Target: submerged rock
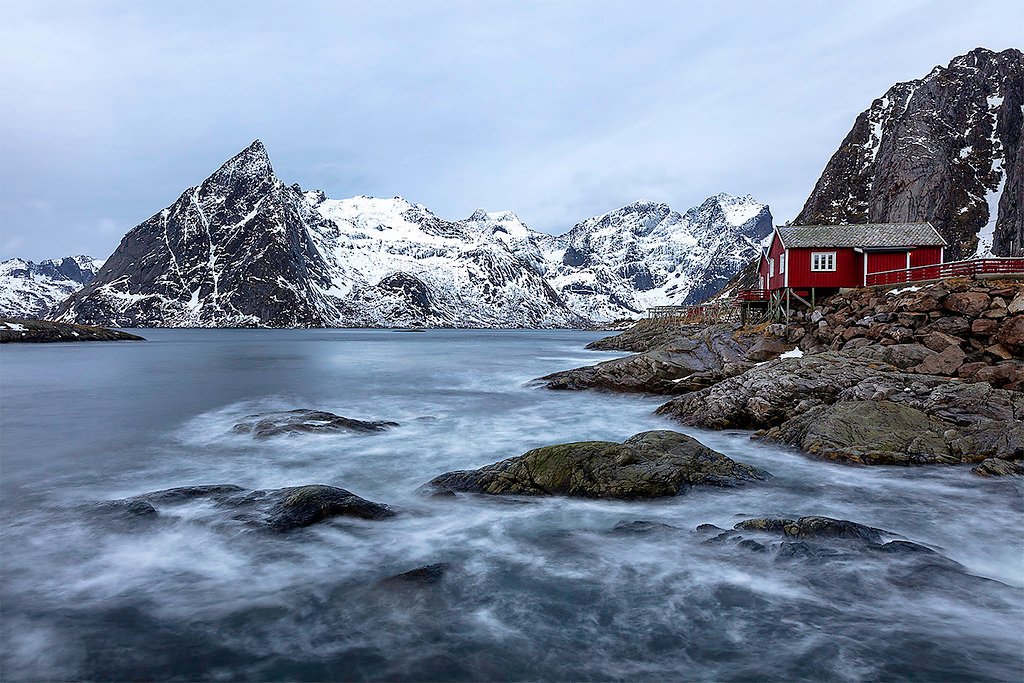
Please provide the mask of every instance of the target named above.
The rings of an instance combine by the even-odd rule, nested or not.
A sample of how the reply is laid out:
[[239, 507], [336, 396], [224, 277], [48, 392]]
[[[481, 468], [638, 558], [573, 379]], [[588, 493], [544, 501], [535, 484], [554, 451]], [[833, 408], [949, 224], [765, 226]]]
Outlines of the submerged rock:
[[590, 498], [623, 499], [650, 498], [679, 495], [693, 486], [732, 486], [767, 478], [768, 474], [762, 470], [733, 460], [705, 446], [689, 436], [670, 431], [650, 431], [635, 435], [621, 444], [610, 442], [580, 442], [543, 447], [476, 470], [449, 472], [434, 479], [427, 485], [432, 489], [500, 495], [559, 495]]
[[446, 562], [440, 562], [421, 567], [389, 577], [380, 581], [379, 585], [417, 585], [424, 586], [437, 584], [442, 580], [450, 568], [450, 564]]
[[337, 415], [329, 412], [306, 409], [295, 409], [247, 416], [246, 420], [234, 425], [233, 431], [237, 433], [252, 433], [256, 439], [264, 439], [283, 434], [304, 433], [315, 433], [319, 434], [341, 432], [372, 433], [384, 431], [389, 428], [399, 426], [398, 423], [387, 421], [363, 421]]
[[308, 485], [282, 489], [272, 492], [270, 497], [276, 499], [269, 512], [268, 523], [274, 529], [282, 531], [308, 526], [325, 519], [338, 516], [346, 516], [372, 520], [380, 520], [397, 515], [390, 507], [364, 499], [344, 489], [325, 485]]
[[396, 512], [389, 506], [364, 499], [344, 489], [326, 485], [310, 485], [270, 490], [248, 490], [230, 483], [172, 488], [145, 493], [126, 499], [100, 503], [101, 509], [121, 510], [137, 516], [158, 514], [161, 508], [171, 508], [198, 500], [207, 500], [213, 503], [216, 510], [224, 510], [229, 514], [217, 521], [242, 523], [249, 527], [283, 532], [308, 526], [327, 519], [340, 516], [371, 520], [380, 520], [395, 516]]
[[882, 534], [896, 535], [881, 529], [860, 524], [850, 521], [821, 516], [806, 516], [795, 520], [786, 518], [758, 518], [742, 521], [734, 525], [734, 529], [772, 533], [778, 533], [788, 537], [800, 539], [841, 539], [854, 540], [877, 544], [881, 544]]
[[610, 533], [617, 535], [645, 535], [669, 532], [678, 532], [682, 530], [678, 527], [663, 523], [645, 520], [636, 520], [632, 521], [621, 521], [615, 524]]

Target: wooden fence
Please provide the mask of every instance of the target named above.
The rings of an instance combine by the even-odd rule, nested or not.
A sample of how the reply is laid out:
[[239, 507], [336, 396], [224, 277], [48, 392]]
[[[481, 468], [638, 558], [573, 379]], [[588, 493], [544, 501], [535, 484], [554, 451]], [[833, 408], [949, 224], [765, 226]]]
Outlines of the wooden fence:
[[871, 273], [866, 275], [866, 286], [878, 286], [900, 284], [956, 277], [969, 277], [981, 275], [992, 275], [1005, 274], [1024, 275], [1024, 258], [1012, 257], [976, 259]]

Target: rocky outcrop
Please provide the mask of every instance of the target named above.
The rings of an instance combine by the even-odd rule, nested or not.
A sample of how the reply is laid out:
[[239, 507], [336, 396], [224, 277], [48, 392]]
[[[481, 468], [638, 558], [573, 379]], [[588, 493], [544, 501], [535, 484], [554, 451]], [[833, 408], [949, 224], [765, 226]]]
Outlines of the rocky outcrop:
[[1024, 255], [1024, 152], [1022, 146], [1024, 91], [1024, 58], [1018, 49], [1008, 49], [998, 53], [981, 48], [953, 59], [947, 67], [936, 67], [922, 79], [896, 84], [859, 116], [837, 152], [832, 157], [794, 223], [811, 224], [930, 221], [948, 241], [947, 260], [958, 260], [990, 249], [997, 255]]
[[39, 320], [16, 319], [0, 318], [0, 343], [35, 343], [58, 342], [111, 341], [145, 341], [144, 338], [133, 334], [94, 326], [52, 322]]
[[222, 484], [180, 487], [150, 492], [126, 499], [102, 503], [99, 509], [107, 511], [118, 510], [132, 517], [161, 515], [177, 506], [197, 500], [209, 500], [220, 513], [215, 521], [222, 524], [240, 524], [249, 528], [285, 532], [309, 526], [334, 517], [348, 517], [369, 520], [383, 520], [398, 514], [391, 507], [364, 499], [344, 489], [326, 485], [309, 485], [270, 490], [249, 491], [235, 485]]
[[652, 431], [637, 434], [621, 444], [610, 442], [581, 442], [544, 447], [476, 470], [449, 472], [434, 479], [427, 486], [434, 490], [500, 495], [530, 495], [614, 499], [651, 498], [680, 495], [695, 486], [736, 486], [770, 476], [762, 470], [733, 460], [701, 444], [691, 437], [671, 431]]
[[264, 439], [286, 434], [299, 434], [303, 433], [324, 434], [343, 432], [356, 433], [375, 433], [399, 426], [398, 423], [387, 421], [364, 421], [340, 416], [329, 412], [305, 409], [288, 410], [247, 416], [245, 420], [234, 425], [232, 430], [236, 433], [251, 434], [258, 439]]
[[859, 358], [848, 352], [827, 352], [814, 355], [773, 361], [704, 390], [679, 397], [660, 407], [657, 411], [688, 424], [716, 429], [750, 428], [767, 430], [759, 436], [787, 443], [821, 458], [869, 465], [880, 464], [900, 465], [976, 463], [988, 457], [1010, 461], [1024, 458], [1024, 393], [994, 388], [984, 383], [966, 384], [957, 379], [904, 372], [897, 367]]
[[644, 345], [653, 344], [653, 348], [643, 353], [599, 363], [595, 365], [554, 373], [540, 379], [549, 389], [564, 390], [598, 389], [607, 391], [664, 394], [679, 394], [705, 387], [748, 370], [768, 358], [773, 358], [794, 347], [792, 343], [757, 329], [736, 330], [726, 324], [707, 327], [672, 328], [662, 337], [648, 337], [645, 333], [623, 334], [630, 344]]

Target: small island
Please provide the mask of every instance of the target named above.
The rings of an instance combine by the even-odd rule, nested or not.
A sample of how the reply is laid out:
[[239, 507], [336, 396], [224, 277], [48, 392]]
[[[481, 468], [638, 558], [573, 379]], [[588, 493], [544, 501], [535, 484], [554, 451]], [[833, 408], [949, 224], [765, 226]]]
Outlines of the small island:
[[50, 321], [7, 318], [0, 318], [0, 344], [7, 343], [81, 342], [88, 341], [146, 341], [141, 336], [106, 328], [95, 326], [54, 322]]

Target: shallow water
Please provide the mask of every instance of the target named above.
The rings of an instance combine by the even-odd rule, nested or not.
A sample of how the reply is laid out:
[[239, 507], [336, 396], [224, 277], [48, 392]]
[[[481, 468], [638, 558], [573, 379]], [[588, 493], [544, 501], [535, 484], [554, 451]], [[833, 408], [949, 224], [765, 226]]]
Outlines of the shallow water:
[[[87, 679], [452, 680], [706, 679], [713, 680], [1020, 680], [1024, 672], [1024, 502], [1020, 481], [980, 480], [963, 468], [856, 468], [827, 464], [751, 440], [748, 433], [686, 431], [719, 451], [772, 472], [772, 481], [738, 490], [694, 490], [678, 498], [648, 502], [424, 498], [415, 489], [443, 471], [481, 466], [544, 444], [587, 439], [623, 439], [639, 431], [676, 426], [650, 414], [658, 399], [542, 390], [526, 383], [539, 375], [612, 357], [581, 348], [598, 334], [577, 332], [146, 330], [150, 342], [7, 346], [0, 350], [0, 449], [2, 525], [0, 572], [0, 679]], [[161, 508], [158, 520], [136, 524], [99, 516], [89, 504], [168, 487], [229, 482], [253, 489], [326, 482], [401, 508], [405, 514], [384, 522], [339, 519], [286, 535], [258, 534], [222, 522], [222, 511], [203, 501]], [[964, 566], [961, 572], [934, 572], [916, 558], [852, 552], [830, 559], [785, 560], [691, 531], [702, 522], [729, 528], [743, 515], [829, 515], [877, 526], [933, 548]], [[314, 407], [356, 418], [395, 420], [402, 427], [377, 435], [301, 435], [259, 441], [230, 431], [237, 419], [262, 410]], [[442, 560], [452, 567], [434, 586], [381, 586], [381, 578]], [[652, 520], [684, 529], [640, 536], [608, 533], [620, 520]]]

